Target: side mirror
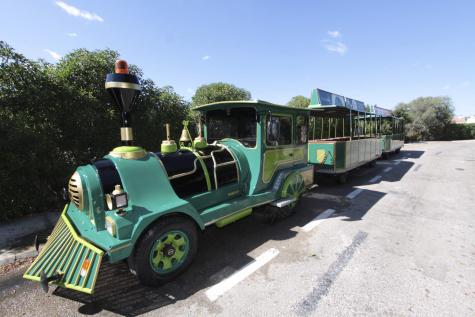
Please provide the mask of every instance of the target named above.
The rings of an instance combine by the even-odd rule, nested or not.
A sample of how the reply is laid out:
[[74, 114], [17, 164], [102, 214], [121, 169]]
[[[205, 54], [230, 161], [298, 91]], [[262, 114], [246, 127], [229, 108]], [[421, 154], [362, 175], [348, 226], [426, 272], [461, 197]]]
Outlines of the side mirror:
[[267, 125], [267, 143], [270, 144], [277, 142], [280, 138], [280, 123], [278, 119], [276, 118], [270, 117], [268, 122]]

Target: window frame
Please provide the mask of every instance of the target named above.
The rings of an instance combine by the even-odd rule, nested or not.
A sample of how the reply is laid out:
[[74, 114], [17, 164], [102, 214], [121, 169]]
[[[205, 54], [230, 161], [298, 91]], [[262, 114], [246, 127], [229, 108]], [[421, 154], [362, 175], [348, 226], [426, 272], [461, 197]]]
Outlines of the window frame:
[[[256, 149], [258, 146], [258, 142], [259, 132], [258, 134], [259, 126], [259, 120], [258, 116], [260, 116], [259, 112], [257, 111], [256, 107], [248, 106], [250, 107], [234, 107], [218, 109], [209, 110], [205, 112], [204, 119], [205, 133], [204, 135], [207, 143], [208, 143], [209, 125], [209, 113], [213, 111], [220, 110], [227, 112], [228, 108], [231, 112], [234, 109], [239, 109], [246, 108], [251, 109], [253, 110], [257, 120], [253, 120], [255, 124], [255, 141], [254, 146], [247, 146], [243, 144], [240, 140], [232, 137], [228, 137], [220, 139], [221, 140], [230, 139], [236, 140], [238, 142], [245, 148], [248, 149]], [[220, 141], [216, 140], [214, 141]]]
[[[294, 131], [295, 129], [294, 136], [294, 143], [292, 143], [296, 146], [300, 146], [308, 144], [309, 140], [310, 126], [309, 122], [309, 120], [310, 122], [308, 114], [307, 116], [302, 114], [296, 114], [295, 117], [295, 122]], [[298, 124], [299, 117], [303, 117], [306, 129], [307, 129], [306, 134], [306, 141], [302, 143], [301, 142], [300, 136], [297, 134]]]

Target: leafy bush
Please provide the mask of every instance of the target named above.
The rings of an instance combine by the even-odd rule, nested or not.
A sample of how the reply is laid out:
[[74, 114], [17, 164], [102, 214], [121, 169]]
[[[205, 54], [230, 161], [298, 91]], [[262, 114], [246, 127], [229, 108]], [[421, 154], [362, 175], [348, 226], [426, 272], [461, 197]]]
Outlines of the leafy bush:
[[449, 124], [446, 129], [443, 140], [460, 140], [475, 139], [475, 124]]
[[[54, 65], [39, 61], [31, 61], [15, 51], [4, 42], [0, 42], [0, 133], [2, 137], [0, 141], [0, 204], [2, 208], [0, 215], [0, 222], [25, 214], [61, 208], [62, 189], [77, 165], [88, 163], [92, 159], [101, 157], [120, 143], [120, 113], [111, 103], [103, 84], [106, 74], [113, 71], [115, 60], [120, 56], [116, 51], [108, 50], [89, 51], [84, 49], [76, 50], [67, 55]], [[130, 65], [131, 72], [139, 76], [143, 89], [137, 101], [134, 113], [134, 129], [136, 142], [149, 150], [158, 150], [165, 134], [163, 126], [166, 122], [172, 123], [174, 138], [178, 137], [181, 130], [181, 122], [188, 117], [189, 104], [170, 87], [158, 88], [152, 80], [142, 78], [142, 72], [137, 66]]]

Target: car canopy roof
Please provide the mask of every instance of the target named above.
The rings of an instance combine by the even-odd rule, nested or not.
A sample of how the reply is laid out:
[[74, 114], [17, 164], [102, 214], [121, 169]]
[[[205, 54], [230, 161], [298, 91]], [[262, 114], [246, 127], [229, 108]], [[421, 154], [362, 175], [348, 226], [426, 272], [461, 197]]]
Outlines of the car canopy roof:
[[257, 112], [262, 112], [267, 111], [285, 113], [296, 113], [301, 114], [308, 115], [309, 112], [307, 108], [299, 108], [281, 105], [276, 104], [265, 101], [259, 100], [250, 100], [246, 101], [240, 100], [242, 101], [228, 101], [216, 102], [198, 106], [193, 109], [193, 110], [201, 112], [205, 112], [213, 110], [226, 109], [242, 107], [250, 107], [255, 108]]

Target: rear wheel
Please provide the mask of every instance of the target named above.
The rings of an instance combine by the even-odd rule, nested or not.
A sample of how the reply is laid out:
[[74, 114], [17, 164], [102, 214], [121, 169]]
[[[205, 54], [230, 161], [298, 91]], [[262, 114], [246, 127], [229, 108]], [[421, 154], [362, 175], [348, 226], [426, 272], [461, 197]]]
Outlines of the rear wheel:
[[343, 172], [345, 173], [338, 174], [337, 177], [337, 182], [340, 184], [345, 184], [347, 182], [348, 174], [347, 172]]
[[158, 222], [145, 233], [138, 243], [132, 259], [129, 259], [129, 263], [142, 284], [154, 286], [165, 283], [173, 279], [186, 269], [191, 263], [197, 251], [198, 241], [196, 226], [193, 222], [187, 219], [179, 217], [166, 218]]
[[395, 150], [396, 155], [397, 154], [401, 152], [399, 151], [402, 149], [399, 148]]
[[269, 223], [273, 223], [281, 219], [283, 219], [289, 216], [293, 213], [300, 200], [301, 196], [305, 190], [305, 184], [302, 175], [298, 172], [296, 172], [287, 177], [282, 187], [281, 194], [281, 200], [289, 199], [293, 200], [291, 203], [281, 207], [271, 205], [267, 205], [266, 207], [259, 210], [259, 213], [262, 217], [265, 222]]

